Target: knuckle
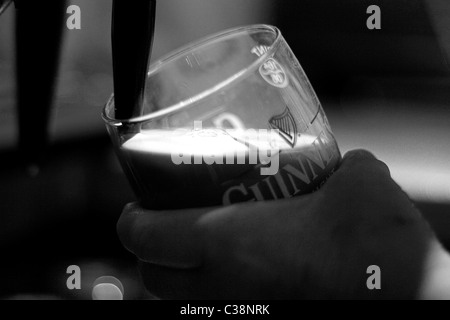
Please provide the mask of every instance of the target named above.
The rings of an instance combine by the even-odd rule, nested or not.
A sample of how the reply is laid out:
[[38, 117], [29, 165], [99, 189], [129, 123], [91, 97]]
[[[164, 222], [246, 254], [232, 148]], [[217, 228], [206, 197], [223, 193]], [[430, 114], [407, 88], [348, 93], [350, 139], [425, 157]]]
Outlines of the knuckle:
[[135, 212], [140, 210], [140, 207], [138, 203], [137, 202], [133, 202], [125, 205], [123, 209], [122, 214], [131, 214], [135, 213]]
[[349, 158], [366, 159], [375, 159], [375, 156], [370, 152], [364, 149], [356, 149], [348, 152], [346, 154], [344, 158]]

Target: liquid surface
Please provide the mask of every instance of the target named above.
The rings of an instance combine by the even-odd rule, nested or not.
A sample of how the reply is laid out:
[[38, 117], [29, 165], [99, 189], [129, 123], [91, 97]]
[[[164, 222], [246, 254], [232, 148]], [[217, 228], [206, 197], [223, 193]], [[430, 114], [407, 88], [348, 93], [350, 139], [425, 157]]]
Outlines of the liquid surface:
[[[146, 206], [154, 209], [226, 205], [237, 202], [286, 198], [313, 191], [330, 174], [340, 161], [340, 155], [334, 139], [326, 134], [316, 137], [305, 134], [298, 135], [295, 146], [290, 145], [277, 130], [244, 131], [239, 130], [204, 129], [206, 130], [148, 130], [132, 136], [121, 146], [122, 161], [126, 163], [126, 169], [131, 182], [136, 192]], [[264, 175], [262, 169], [272, 173]]]

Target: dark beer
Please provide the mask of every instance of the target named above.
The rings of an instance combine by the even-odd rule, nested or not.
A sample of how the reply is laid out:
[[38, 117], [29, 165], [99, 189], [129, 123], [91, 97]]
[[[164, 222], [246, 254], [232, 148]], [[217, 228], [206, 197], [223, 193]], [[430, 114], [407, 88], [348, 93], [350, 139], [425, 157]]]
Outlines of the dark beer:
[[[248, 138], [245, 132], [237, 131], [229, 131], [224, 134], [222, 130], [210, 129], [193, 132], [185, 132], [165, 130], [151, 130], [131, 136], [120, 148], [120, 153], [131, 184], [145, 207], [153, 209], [171, 209], [208, 206], [227, 205], [238, 202], [272, 200], [286, 198], [311, 192], [319, 187], [340, 163], [341, 157], [333, 135], [326, 130], [317, 136], [298, 134], [295, 147], [286, 142], [276, 131], [270, 131], [261, 139]], [[264, 176], [262, 169], [267, 169]]]

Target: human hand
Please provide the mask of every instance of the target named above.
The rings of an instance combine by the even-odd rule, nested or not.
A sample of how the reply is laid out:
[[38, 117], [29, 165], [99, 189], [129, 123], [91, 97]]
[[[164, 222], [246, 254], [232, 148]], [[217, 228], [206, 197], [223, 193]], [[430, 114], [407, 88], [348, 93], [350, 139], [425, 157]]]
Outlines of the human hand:
[[[448, 257], [439, 246], [427, 224], [407, 196], [391, 178], [388, 167], [366, 151], [352, 151], [345, 156], [341, 166], [320, 190], [315, 193], [281, 201], [243, 203], [227, 207], [194, 209], [161, 212], [145, 210], [135, 203], [126, 207], [118, 224], [118, 231], [123, 244], [141, 260], [140, 266], [144, 281], [149, 291], [158, 297], [168, 299], [315, 299], [369, 299], [373, 298], [392, 299], [433, 298], [436, 269], [444, 270], [442, 262]], [[381, 268], [381, 290], [369, 290], [366, 283], [370, 275], [366, 271], [372, 264]]]

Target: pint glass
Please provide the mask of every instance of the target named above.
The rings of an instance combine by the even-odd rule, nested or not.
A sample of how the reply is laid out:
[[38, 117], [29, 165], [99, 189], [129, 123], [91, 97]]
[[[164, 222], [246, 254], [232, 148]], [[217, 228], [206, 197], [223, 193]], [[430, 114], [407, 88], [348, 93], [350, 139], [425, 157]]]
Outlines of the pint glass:
[[228, 205], [239, 202], [273, 200], [291, 197], [311, 192], [320, 187], [339, 165], [341, 156], [336, 142], [320, 103], [301, 66], [278, 29], [267, 25], [253, 25], [225, 31], [211, 36], [178, 50], [150, 66], [145, 88], [145, 99], [135, 117], [130, 119], [116, 119], [113, 95], [104, 109], [103, 117], [122, 166], [137, 196], [144, 206], [151, 209], [170, 209], [209, 206]]

